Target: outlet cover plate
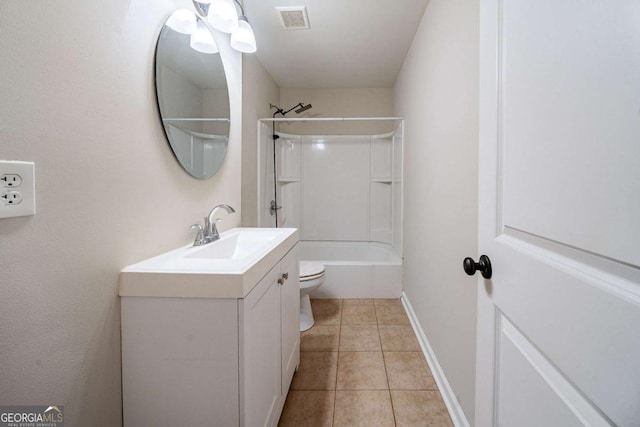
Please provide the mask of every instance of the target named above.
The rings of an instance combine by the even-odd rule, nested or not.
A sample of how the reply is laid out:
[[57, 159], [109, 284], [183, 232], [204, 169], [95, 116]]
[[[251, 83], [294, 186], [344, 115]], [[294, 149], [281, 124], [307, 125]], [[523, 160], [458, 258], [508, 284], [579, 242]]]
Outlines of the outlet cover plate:
[[22, 199], [19, 204], [8, 204], [0, 200], [0, 218], [6, 218], [35, 215], [35, 165], [33, 162], [15, 161], [8, 161], [0, 160], [0, 177], [7, 175], [19, 175], [21, 179], [19, 185], [14, 186], [7, 188], [0, 186], [0, 197], [6, 192], [19, 192]]

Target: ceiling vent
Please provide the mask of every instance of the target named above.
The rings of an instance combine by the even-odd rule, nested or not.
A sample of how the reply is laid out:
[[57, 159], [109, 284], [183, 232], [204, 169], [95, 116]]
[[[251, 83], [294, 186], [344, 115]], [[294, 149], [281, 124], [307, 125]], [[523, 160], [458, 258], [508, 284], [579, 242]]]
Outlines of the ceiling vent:
[[310, 27], [308, 18], [306, 8], [305, 6], [295, 6], [291, 7], [276, 7], [276, 9], [279, 13], [284, 30], [296, 30], [309, 29]]

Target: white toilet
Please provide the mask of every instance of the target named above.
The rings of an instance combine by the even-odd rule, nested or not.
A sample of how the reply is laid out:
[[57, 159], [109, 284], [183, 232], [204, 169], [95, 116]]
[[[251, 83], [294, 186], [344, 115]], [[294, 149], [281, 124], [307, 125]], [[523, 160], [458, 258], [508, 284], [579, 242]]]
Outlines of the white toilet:
[[308, 261], [300, 261], [300, 331], [305, 331], [312, 327], [314, 323], [314, 319], [311, 306], [309, 294], [323, 284], [324, 281], [325, 269], [324, 265], [316, 262]]

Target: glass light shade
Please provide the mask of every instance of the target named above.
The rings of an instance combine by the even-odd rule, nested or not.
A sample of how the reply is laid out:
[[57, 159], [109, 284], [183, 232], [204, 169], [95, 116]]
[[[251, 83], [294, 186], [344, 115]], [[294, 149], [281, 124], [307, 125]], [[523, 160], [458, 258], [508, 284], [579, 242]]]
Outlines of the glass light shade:
[[184, 34], [192, 34], [196, 31], [197, 27], [197, 23], [196, 16], [192, 11], [185, 9], [178, 9], [170, 16], [166, 23], [171, 29], [177, 32]]
[[213, 0], [210, 4], [207, 17], [210, 24], [217, 30], [227, 33], [232, 33], [238, 26], [238, 16], [236, 11], [236, 7], [233, 0]]
[[197, 30], [191, 35], [190, 42], [190, 46], [195, 50], [202, 53], [209, 54], [214, 54], [219, 51], [217, 46], [210, 32], [202, 22], [198, 22], [197, 26]]
[[241, 16], [239, 19], [239, 24], [237, 29], [232, 32], [230, 43], [232, 48], [243, 53], [252, 53], [256, 52], [257, 48], [255, 37], [253, 30], [245, 16]]

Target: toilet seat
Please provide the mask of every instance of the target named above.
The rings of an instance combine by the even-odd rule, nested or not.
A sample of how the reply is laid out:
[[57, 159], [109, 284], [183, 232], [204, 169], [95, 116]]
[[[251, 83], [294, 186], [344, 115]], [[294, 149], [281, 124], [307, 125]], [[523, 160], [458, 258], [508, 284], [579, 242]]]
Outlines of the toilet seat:
[[302, 282], [306, 282], [314, 280], [320, 278], [324, 276], [324, 272], [321, 273], [316, 275], [310, 276], [300, 277], [300, 281]]
[[300, 261], [300, 281], [308, 281], [316, 279], [323, 276], [325, 272], [325, 267], [321, 264], [316, 262], [310, 261]]

